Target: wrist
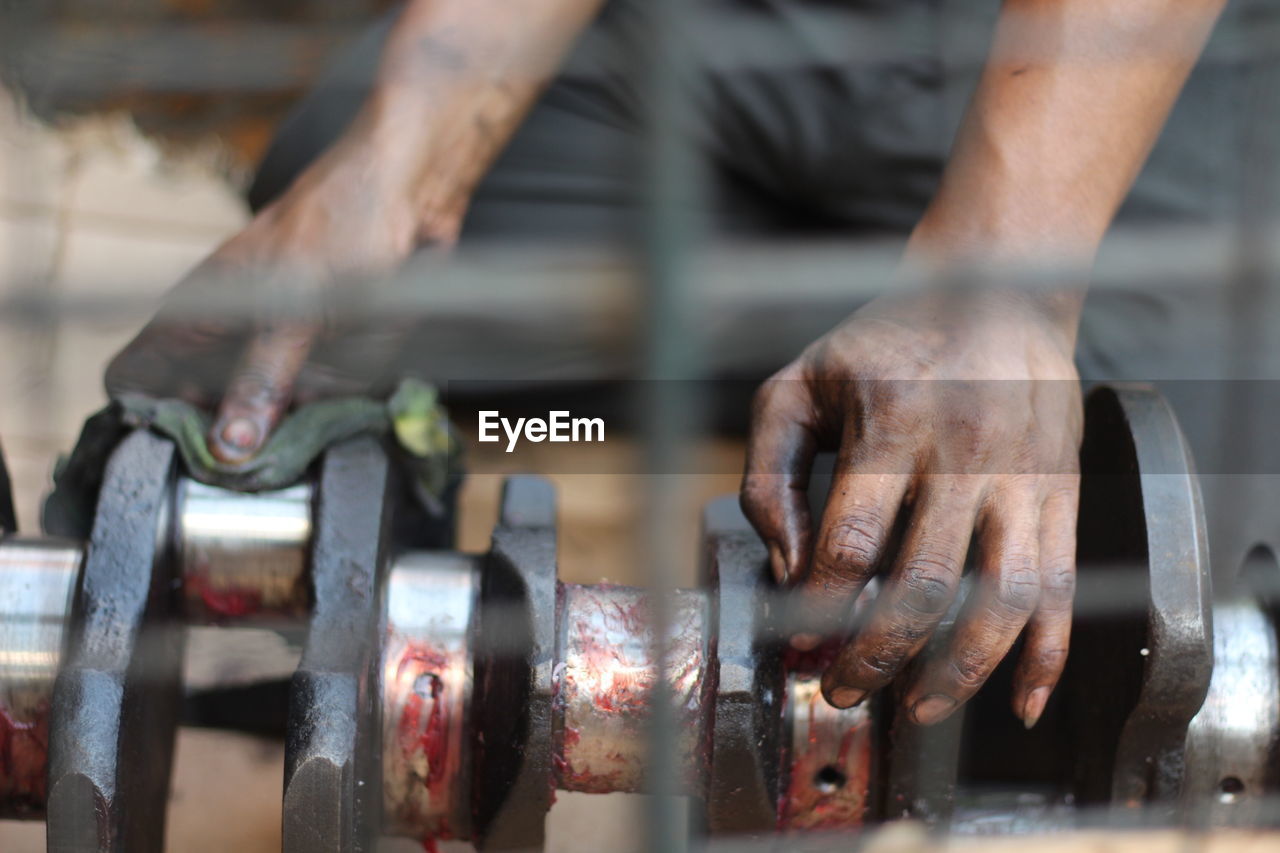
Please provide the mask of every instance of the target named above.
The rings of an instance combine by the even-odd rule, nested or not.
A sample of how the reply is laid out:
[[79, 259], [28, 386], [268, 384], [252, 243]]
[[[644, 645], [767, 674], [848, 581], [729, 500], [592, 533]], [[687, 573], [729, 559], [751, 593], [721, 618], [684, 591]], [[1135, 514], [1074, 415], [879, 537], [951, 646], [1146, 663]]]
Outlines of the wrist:
[[1092, 240], [1036, 237], [1036, 230], [1007, 223], [993, 226], [930, 210], [912, 231], [903, 259], [903, 276], [928, 290], [964, 290], [975, 298], [992, 299], [1039, 315], [1074, 343], [1088, 286], [1089, 271], [1098, 244]]

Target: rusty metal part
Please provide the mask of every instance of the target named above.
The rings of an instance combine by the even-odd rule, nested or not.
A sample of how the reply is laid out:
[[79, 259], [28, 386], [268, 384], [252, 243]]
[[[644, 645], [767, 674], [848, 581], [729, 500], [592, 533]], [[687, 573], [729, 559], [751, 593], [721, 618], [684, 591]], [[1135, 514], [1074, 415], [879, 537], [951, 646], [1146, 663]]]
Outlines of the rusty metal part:
[[469, 838], [471, 834], [470, 797], [472, 746], [469, 727], [474, 670], [472, 629], [479, 587], [478, 559], [449, 552], [416, 552], [397, 558], [387, 577], [383, 597], [381, 688], [383, 823], [386, 834], [439, 838]]
[[84, 551], [77, 545], [49, 540], [27, 540], [11, 537], [0, 540], [0, 600], [7, 609], [0, 623], [0, 818], [37, 818], [44, 815], [50, 714], [53, 688], [67, 639], [72, 601]]
[[871, 786], [873, 726], [868, 703], [849, 709], [835, 709], [821, 697], [819, 675], [791, 673], [787, 680], [786, 727], [790, 730], [789, 771], [785, 794], [780, 803], [778, 820], [780, 828], [803, 830], [824, 829], [847, 829], [861, 825], [865, 819]]
[[122, 440], [107, 464], [87, 556], [80, 577], [75, 613], [80, 617], [55, 684], [50, 728], [47, 821], [48, 847], [53, 851], [156, 853], [163, 848], [164, 812], [155, 805], [166, 802], [174, 736], [179, 709], [182, 636], [171, 602], [175, 574], [168, 541], [175, 462], [174, 446], [167, 440], [140, 429]]
[[385, 533], [391, 520], [388, 503], [390, 468], [386, 453], [376, 440], [362, 436], [339, 443], [326, 451], [321, 464], [311, 565], [314, 602], [306, 645], [290, 687], [283, 812], [283, 850], [287, 853], [314, 853], [368, 850], [379, 833], [382, 803], [377, 762], [376, 669], [379, 662], [377, 629], [380, 623], [378, 584], [386, 554]]
[[181, 477], [177, 487], [177, 543], [182, 567], [185, 608], [188, 622], [239, 622], [262, 617], [299, 617], [305, 614], [309, 600], [307, 577], [307, 548], [311, 534], [312, 487], [307, 482], [274, 492], [238, 493]]
[[670, 634], [661, 645], [654, 634], [651, 595], [646, 590], [603, 584], [594, 586], [564, 585], [561, 591], [560, 640], [555, 671], [558, 692], [555, 778], [558, 789], [590, 793], [633, 792], [643, 790], [649, 746], [647, 737], [661, 657], [665, 653], [668, 692], [676, 709], [676, 760], [689, 790], [701, 790], [706, 771], [709, 704], [705, 701], [712, 686], [708, 671], [709, 616], [707, 594], [697, 590], [677, 591], [670, 607]]

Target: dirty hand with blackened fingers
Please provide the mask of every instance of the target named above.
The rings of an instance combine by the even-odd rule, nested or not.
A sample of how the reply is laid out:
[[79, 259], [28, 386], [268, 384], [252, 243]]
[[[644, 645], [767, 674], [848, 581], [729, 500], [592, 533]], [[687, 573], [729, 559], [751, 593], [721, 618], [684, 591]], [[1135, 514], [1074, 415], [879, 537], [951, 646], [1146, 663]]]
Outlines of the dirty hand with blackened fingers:
[[421, 246], [452, 246], [475, 187], [508, 140], [573, 41], [599, 9], [602, 0], [409, 0], [402, 8], [384, 46], [378, 76], [360, 112], [341, 138], [298, 176], [288, 190], [174, 289], [159, 313], [110, 364], [105, 381], [112, 396], [127, 392], [179, 397], [217, 411], [207, 443], [221, 462], [240, 464], [258, 453], [291, 403], [322, 395], [378, 393], [394, 380], [390, 372], [414, 321], [401, 310], [351, 323], [350, 306], [365, 312], [375, 302], [364, 289], [388, 277]]
[[[742, 505], [767, 544], [774, 575], [780, 582], [798, 585], [816, 626], [842, 625], [869, 579], [882, 574], [885, 581], [856, 632], [824, 673], [823, 694], [835, 707], [850, 707], [890, 682], [926, 645], [956, 597], [972, 543], [976, 577], [945, 653], [931, 657], [906, 688], [903, 702], [918, 723], [935, 724], [975, 693], [1025, 628], [1026, 640], [1015, 678], [1014, 711], [1030, 725], [1038, 719], [1066, 661], [1073, 591], [1081, 401], [1073, 363], [1074, 317], [1019, 293], [935, 294], [884, 297], [865, 306], [763, 385], [756, 398]], [[839, 450], [832, 485], [820, 523], [812, 526], [806, 496], [812, 456], [821, 449]]]
[[[1081, 404], [1072, 356], [1091, 260], [1150, 150], [1223, 5], [1223, 0], [1151, 0], [1125, 5], [1096, 0], [1005, 0], [983, 72], [960, 127], [938, 189], [907, 243], [904, 278], [927, 286], [870, 301], [763, 386], [756, 401], [741, 502], [768, 547], [776, 578], [799, 587], [814, 627], [847, 620], [856, 598], [875, 574], [884, 579], [876, 598], [823, 676], [823, 694], [835, 707], [850, 707], [895, 678], [925, 648], [956, 596], [967, 559], [973, 562], [973, 580], [946, 645], [913, 668], [900, 693], [917, 723], [936, 724], [974, 694], [1020, 636], [1026, 637], [1014, 679], [1013, 710], [1029, 727], [1039, 720], [1067, 657], [1073, 589]], [[804, 497], [812, 456], [825, 447], [839, 452], [824, 516], [812, 527]]]
[[409, 256], [418, 238], [409, 206], [398, 195], [378, 190], [373, 171], [339, 147], [304, 174], [282, 198], [262, 211], [247, 227], [228, 240], [171, 291], [158, 313], [109, 365], [105, 381], [112, 396], [130, 392], [180, 398], [217, 413], [207, 439], [211, 452], [224, 463], [239, 464], [256, 454], [292, 402], [343, 394], [373, 393], [385, 367], [395, 359], [403, 330], [399, 324], [355, 322], [334, 301], [384, 279]]

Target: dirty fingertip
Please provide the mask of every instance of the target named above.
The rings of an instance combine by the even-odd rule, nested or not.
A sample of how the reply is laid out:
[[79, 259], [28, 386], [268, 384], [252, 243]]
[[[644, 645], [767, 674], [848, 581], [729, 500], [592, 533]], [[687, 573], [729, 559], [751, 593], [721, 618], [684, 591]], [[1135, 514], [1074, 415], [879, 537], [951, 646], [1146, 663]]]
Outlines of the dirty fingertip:
[[931, 694], [920, 699], [911, 706], [910, 713], [915, 722], [919, 725], [926, 726], [935, 724], [948, 717], [957, 706], [957, 702], [954, 698], [941, 694]]
[[848, 709], [854, 707], [865, 699], [867, 695], [867, 691], [858, 688], [838, 687], [826, 694], [828, 703], [837, 709]]
[[1022, 717], [1025, 728], [1029, 730], [1037, 724], [1043, 713], [1051, 692], [1049, 687], [1043, 686], [1031, 690], [1027, 695], [1023, 706]]
[[252, 457], [260, 448], [263, 438], [263, 430], [256, 422], [246, 416], [236, 416], [219, 421], [211, 431], [210, 449], [221, 461], [234, 464]]

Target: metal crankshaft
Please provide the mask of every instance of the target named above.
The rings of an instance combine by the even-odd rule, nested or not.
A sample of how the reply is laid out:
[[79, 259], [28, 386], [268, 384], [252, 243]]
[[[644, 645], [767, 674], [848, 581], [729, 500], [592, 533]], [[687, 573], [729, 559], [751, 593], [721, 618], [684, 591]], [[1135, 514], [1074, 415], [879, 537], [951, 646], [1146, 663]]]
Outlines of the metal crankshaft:
[[[465, 554], [412, 535], [412, 514], [402, 512], [395, 467], [377, 440], [356, 438], [329, 449], [310, 480], [274, 493], [242, 494], [200, 485], [180, 474], [171, 443], [142, 430], [125, 437], [108, 464], [89, 542], [0, 539], [0, 817], [46, 818], [50, 850], [159, 851], [163, 840], [163, 808], [181, 693], [182, 627], [190, 623], [246, 624], [269, 619], [306, 620], [307, 642], [290, 687], [284, 795], [284, 847], [288, 851], [368, 851], [380, 835], [470, 839], [485, 850], [538, 846], [555, 789], [597, 793], [645, 790], [653, 697], [675, 701], [677, 767], [704, 830], [717, 835], [846, 828], [907, 815], [960, 827], [1008, 831], [1072, 822], [1082, 806], [1175, 810], [1208, 797], [1219, 820], [1236, 820], [1270, 790], [1280, 682], [1271, 604], [1239, 586], [1216, 605], [1211, 595], [1203, 507], [1188, 453], [1169, 408], [1148, 388], [1102, 388], [1089, 400], [1080, 533], [1080, 596], [1070, 669], [1036, 730], [1025, 732], [1004, 707], [1005, 666], [965, 712], [934, 728], [917, 728], [897, 712], [892, 689], [847, 712], [826, 706], [816, 687], [822, 659], [786, 650], [789, 601], [766, 581], [766, 551], [730, 499], [714, 502], [704, 514], [703, 584], [667, 601], [668, 633], [655, 637], [651, 593], [629, 587], [565, 585], [556, 580], [555, 497], [548, 483], [529, 476], [508, 480], [489, 553]], [[1256, 715], [1232, 715], [1230, 696], [1241, 682], [1256, 686]]]

